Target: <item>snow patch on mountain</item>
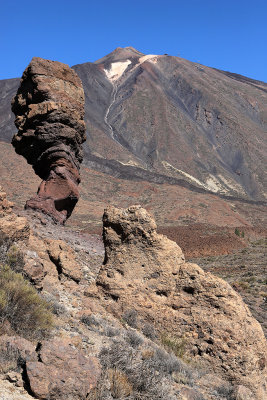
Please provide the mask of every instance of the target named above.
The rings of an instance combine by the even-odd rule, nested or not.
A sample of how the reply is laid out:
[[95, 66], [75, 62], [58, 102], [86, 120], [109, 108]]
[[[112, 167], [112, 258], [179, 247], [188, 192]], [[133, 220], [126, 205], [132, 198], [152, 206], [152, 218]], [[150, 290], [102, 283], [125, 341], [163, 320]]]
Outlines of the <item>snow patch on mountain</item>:
[[103, 70], [105, 71], [107, 78], [113, 82], [119, 79], [131, 63], [131, 62], [128, 58], [126, 61], [120, 62], [116, 62], [111, 64], [108, 70], [106, 69]]
[[141, 64], [146, 61], [149, 60], [154, 63], [156, 63], [158, 58], [158, 56], [156, 55], [146, 55], [139, 58], [139, 64]]

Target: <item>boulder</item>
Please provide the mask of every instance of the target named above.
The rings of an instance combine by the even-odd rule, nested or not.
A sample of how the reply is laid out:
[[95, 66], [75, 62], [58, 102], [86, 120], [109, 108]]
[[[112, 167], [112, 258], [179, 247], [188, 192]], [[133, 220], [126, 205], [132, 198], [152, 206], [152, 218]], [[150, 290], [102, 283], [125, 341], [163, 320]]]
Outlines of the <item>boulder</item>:
[[103, 236], [105, 248], [105, 259], [98, 276], [96, 284], [104, 296], [105, 306], [121, 317], [126, 310], [134, 310], [141, 320], [154, 324], [160, 337], [167, 338], [168, 343], [180, 343], [184, 348], [184, 357], [211, 372], [252, 390], [256, 399], [263, 399], [266, 394], [266, 341], [261, 326], [252, 316], [248, 308], [240, 297], [227, 282], [221, 279], [205, 272], [196, 264], [186, 263], [180, 247], [165, 236], [157, 234], [155, 220], [140, 206], [133, 206], [123, 210], [111, 206], [105, 210], [103, 218]]
[[80, 282], [83, 276], [82, 270], [80, 266], [76, 261], [74, 252], [64, 241], [60, 240], [56, 240], [46, 239], [45, 243], [47, 244], [47, 251], [50, 259], [55, 265], [57, 269], [59, 280], [64, 276], [73, 280], [78, 283]]
[[31, 392], [35, 398], [45, 400], [68, 400], [66, 399], [77, 400], [86, 399], [91, 389], [95, 387], [101, 372], [99, 364], [95, 357], [87, 357], [80, 351], [73, 346], [67, 339], [59, 338], [52, 339], [54, 340], [44, 342], [38, 352], [38, 361], [26, 363], [26, 369], [27, 379]]
[[35, 347], [34, 344], [26, 339], [16, 335], [10, 336], [4, 334], [0, 336], [0, 349], [1, 353], [6, 352], [8, 357], [22, 364], [28, 361], [37, 361], [37, 355], [35, 351]]
[[79, 198], [78, 186], [80, 179], [79, 168], [83, 158], [82, 145], [86, 138], [85, 134], [84, 111], [84, 93], [81, 81], [75, 72], [67, 65], [57, 62], [34, 57], [24, 72], [16, 95], [12, 101], [12, 110], [16, 116], [15, 123], [18, 131], [12, 139], [12, 143], [17, 153], [24, 156], [28, 163], [32, 165], [36, 174], [43, 180], [39, 186], [37, 196], [27, 201], [26, 207], [40, 211], [52, 217], [55, 222], [62, 223], [70, 216]]

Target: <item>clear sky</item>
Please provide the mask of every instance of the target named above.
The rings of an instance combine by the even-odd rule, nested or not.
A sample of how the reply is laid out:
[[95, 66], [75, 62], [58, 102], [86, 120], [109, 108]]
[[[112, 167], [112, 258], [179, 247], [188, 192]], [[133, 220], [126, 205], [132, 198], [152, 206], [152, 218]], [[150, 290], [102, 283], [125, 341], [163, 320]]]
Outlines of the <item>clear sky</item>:
[[59, 61], [72, 65], [96, 60], [111, 52], [117, 47], [131, 46], [146, 54], [163, 54], [178, 55], [189, 60], [213, 67], [234, 72], [267, 82], [267, 0], [101, 0], [0, 0], [0, 53], [1, 57], [0, 70], [0, 79], [19, 77], [33, 56]]

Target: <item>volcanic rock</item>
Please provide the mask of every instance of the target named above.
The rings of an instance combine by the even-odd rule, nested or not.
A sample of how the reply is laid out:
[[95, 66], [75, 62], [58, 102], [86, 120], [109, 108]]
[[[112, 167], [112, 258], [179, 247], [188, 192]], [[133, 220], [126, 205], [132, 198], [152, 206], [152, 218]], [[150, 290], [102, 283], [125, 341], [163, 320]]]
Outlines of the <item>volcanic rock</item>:
[[28, 240], [30, 233], [30, 229], [29, 224], [26, 218], [17, 216], [12, 211], [13, 203], [8, 200], [6, 194], [0, 186], [0, 230], [1, 236], [7, 237], [13, 241]]
[[12, 213], [13, 203], [8, 200], [7, 197], [6, 193], [3, 190], [1, 186], [0, 187], [0, 216], [2, 217], [8, 214]]
[[84, 93], [81, 82], [76, 73], [65, 64], [34, 57], [24, 72], [17, 93], [12, 102], [12, 110], [16, 117], [15, 122], [18, 132], [12, 139], [12, 143], [17, 153], [24, 156], [28, 163], [32, 165], [36, 174], [43, 180], [39, 186], [37, 196], [27, 201], [26, 207], [40, 211], [52, 217], [55, 222], [63, 223], [70, 216], [79, 198], [78, 185], [80, 181], [79, 166], [83, 159], [82, 144], [86, 139], [84, 118]]
[[100, 367], [96, 357], [87, 357], [69, 343], [67, 339], [57, 338], [51, 341], [44, 342], [39, 351], [39, 361], [31, 362], [26, 362], [26, 372], [28, 381], [32, 392], [36, 398], [46, 400], [46, 399], [53, 400], [69, 399], [76, 400], [85, 399], [91, 389], [95, 386], [100, 375]]
[[76, 263], [74, 253], [69, 246], [67, 246], [65, 242], [61, 240], [52, 240], [46, 239], [47, 247], [47, 252], [51, 261], [56, 265], [58, 272], [60, 278], [61, 278], [61, 274], [77, 282], [81, 280], [83, 275], [81, 268], [77, 262]]
[[153, 323], [161, 337], [167, 337], [169, 341], [182, 340], [185, 347], [185, 358], [195, 361], [199, 365], [253, 391], [255, 399], [263, 399], [265, 394], [266, 364], [266, 341], [261, 326], [253, 317], [239, 295], [224, 280], [205, 272], [196, 264], [186, 263], [180, 247], [165, 236], [157, 234], [155, 221], [151, 217], [141, 206], [133, 206], [126, 209], [106, 208], [103, 218], [103, 234], [105, 249], [105, 260], [97, 279], [97, 284], [100, 290], [105, 296], [106, 307], [120, 317], [127, 310], [134, 310], [142, 321]]
[[3, 334], [5, 335], [1, 335], [0, 340], [0, 349], [7, 349], [10, 355], [10, 359], [12, 356], [16, 357], [22, 361], [20, 362], [33, 361], [37, 361], [37, 356], [35, 350], [35, 346], [29, 341], [22, 337], [18, 336], [10, 336]]

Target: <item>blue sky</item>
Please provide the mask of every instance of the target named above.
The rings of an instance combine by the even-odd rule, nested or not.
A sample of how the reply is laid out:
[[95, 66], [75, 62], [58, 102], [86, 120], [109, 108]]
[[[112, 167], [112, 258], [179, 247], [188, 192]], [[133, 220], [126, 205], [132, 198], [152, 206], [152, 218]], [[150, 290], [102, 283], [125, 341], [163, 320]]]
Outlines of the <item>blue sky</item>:
[[33, 56], [60, 61], [72, 65], [95, 60], [104, 56], [118, 47], [132, 46], [145, 54], [165, 54], [178, 55], [189, 60], [225, 70], [238, 73], [267, 82], [267, 0], [147, 0], [70, 0], [49, 0], [43, 1], [1, 0], [0, 49], [1, 58], [0, 69], [0, 79], [19, 77]]

